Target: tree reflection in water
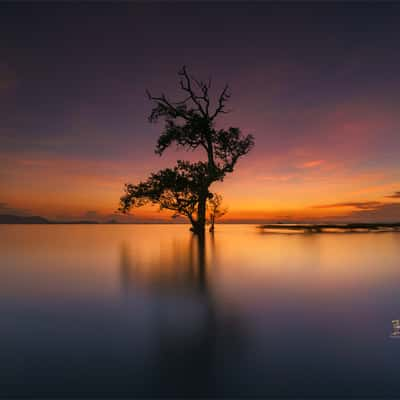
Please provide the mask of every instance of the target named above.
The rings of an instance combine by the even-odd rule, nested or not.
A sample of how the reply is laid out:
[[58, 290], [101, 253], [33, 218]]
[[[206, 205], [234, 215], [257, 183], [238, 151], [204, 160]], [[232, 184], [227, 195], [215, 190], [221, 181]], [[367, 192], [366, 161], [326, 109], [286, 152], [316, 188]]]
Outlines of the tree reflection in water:
[[[215, 250], [214, 237], [210, 233], [207, 244], [204, 237], [194, 235], [185, 243], [177, 243], [165, 252], [161, 249], [159, 256], [144, 262], [137, 253], [134, 258], [128, 243], [121, 246], [120, 263], [120, 272], [123, 292], [127, 295], [141, 289], [152, 298], [159, 298], [160, 304], [152, 309], [153, 330], [157, 333], [150, 365], [151, 391], [148, 395], [196, 396], [225, 395], [236, 385], [232, 384], [233, 375], [240, 371], [237, 365], [241, 357], [243, 345], [243, 329], [237, 315], [232, 310], [228, 310], [218, 302], [217, 290], [213, 286], [211, 280]], [[234, 369], [228, 366], [235, 365]]]

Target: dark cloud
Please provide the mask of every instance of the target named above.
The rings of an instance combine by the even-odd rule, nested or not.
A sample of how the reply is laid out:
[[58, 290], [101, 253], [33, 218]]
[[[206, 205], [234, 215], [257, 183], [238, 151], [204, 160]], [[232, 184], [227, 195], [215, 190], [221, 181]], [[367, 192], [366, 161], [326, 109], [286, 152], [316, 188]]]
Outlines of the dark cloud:
[[389, 198], [400, 199], [400, 191], [396, 191], [395, 193], [391, 195], [388, 195], [385, 197]]
[[385, 204], [377, 201], [366, 201], [364, 202], [346, 202], [329, 204], [321, 205], [314, 206], [313, 208], [329, 208], [348, 207], [353, 207], [362, 210], [374, 210], [380, 208], [380, 207]]
[[[396, 222], [400, 221], [400, 203], [386, 203], [378, 201], [367, 201], [363, 202], [344, 202], [313, 206], [313, 208], [318, 208], [325, 209], [343, 207], [343, 208], [350, 207], [356, 208], [353, 211], [346, 215], [339, 216], [325, 217], [324, 219], [332, 221], [343, 221], [366, 222]], [[384, 196], [387, 198], [400, 199], [400, 191], [396, 191], [393, 195]]]
[[348, 220], [364, 222], [400, 222], [400, 203], [383, 203], [374, 209], [370, 209], [353, 211], [347, 218]]

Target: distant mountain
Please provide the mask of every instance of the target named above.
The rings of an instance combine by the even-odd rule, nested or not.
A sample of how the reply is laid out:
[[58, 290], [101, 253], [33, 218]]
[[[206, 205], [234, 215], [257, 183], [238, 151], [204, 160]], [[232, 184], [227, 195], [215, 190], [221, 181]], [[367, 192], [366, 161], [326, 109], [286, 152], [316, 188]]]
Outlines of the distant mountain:
[[100, 222], [95, 221], [81, 220], [78, 220], [74, 221], [54, 221], [48, 222], [51, 224], [97, 224]]
[[48, 220], [42, 217], [38, 216], [26, 216], [28, 217], [22, 216], [10, 215], [4, 214], [0, 214], [0, 224], [46, 224], [50, 223]]
[[97, 224], [97, 221], [88, 221], [84, 220], [72, 221], [50, 221], [40, 216], [21, 216], [4, 214], [0, 214], [0, 224]]

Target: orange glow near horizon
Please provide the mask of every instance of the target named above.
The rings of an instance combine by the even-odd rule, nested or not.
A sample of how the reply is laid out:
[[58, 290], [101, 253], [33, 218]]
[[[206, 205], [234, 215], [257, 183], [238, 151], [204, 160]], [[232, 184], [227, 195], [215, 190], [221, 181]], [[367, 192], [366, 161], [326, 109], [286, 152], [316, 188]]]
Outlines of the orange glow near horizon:
[[[294, 156], [290, 153], [286, 158], [266, 163], [266, 175], [260, 169], [261, 160], [246, 160], [238, 165], [237, 172], [228, 177], [225, 182], [216, 184], [212, 190], [222, 193], [229, 212], [222, 220], [226, 222], [254, 222], [268, 220], [312, 220], [362, 217], [363, 213], [383, 208], [388, 204], [397, 204], [395, 199], [386, 197], [400, 188], [399, 174], [394, 171], [379, 169], [372, 171], [353, 171], [344, 165], [321, 159], [312, 159], [308, 161], [301, 161], [302, 156], [296, 157], [292, 160], [291, 173], [282, 174], [274, 163], [286, 162]], [[123, 194], [123, 183], [137, 181], [147, 176], [145, 164], [139, 169], [131, 168], [128, 162], [109, 163], [81, 160], [38, 158], [33, 157], [20, 160], [9, 158], [5, 159], [8, 169], [8, 179], [1, 182], [4, 189], [2, 197], [3, 207], [32, 215], [39, 215], [55, 219], [91, 219], [102, 220], [116, 218], [119, 197]], [[133, 216], [121, 218], [127, 221], [147, 222], [158, 221], [172, 222], [169, 212], [159, 212], [156, 206], [148, 206], [132, 211]], [[154, 165], [158, 162], [158, 167], [162, 167], [163, 159], [154, 157]], [[126, 171], [125, 175], [121, 176], [121, 171]], [[368, 219], [374, 218], [368, 215]]]

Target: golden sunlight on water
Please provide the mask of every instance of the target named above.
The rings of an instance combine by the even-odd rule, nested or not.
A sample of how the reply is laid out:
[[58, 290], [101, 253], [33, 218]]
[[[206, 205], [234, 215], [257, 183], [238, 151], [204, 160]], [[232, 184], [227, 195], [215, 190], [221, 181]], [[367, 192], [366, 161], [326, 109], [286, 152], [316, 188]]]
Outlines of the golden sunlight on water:
[[[2, 295], [16, 295], [22, 290], [25, 296], [99, 296], [114, 297], [119, 295], [122, 281], [126, 280], [146, 285], [181, 284], [183, 288], [190, 277], [196, 274], [195, 262], [199, 256], [196, 241], [188, 231], [187, 225], [115, 225], [92, 226], [83, 225], [23, 226], [0, 227], [0, 245], [2, 264], [0, 285]], [[245, 291], [247, 297], [256, 296], [259, 290], [267, 290], [271, 293], [281, 291], [325, 298], [329, 296], [340, 298], [354, 294], [353, 290], [366, 290], [370, 287], [392, 282], [400, 277], [398, 268], [400, 235], [393, 233], [369, 234], [297, 234], [292, 235], [260, 233], [251, 225], [220, 225], [215, 236], [207, 235], [204, 254], [208, 274], [218, 289], [233, 296], [232, 291]]]

